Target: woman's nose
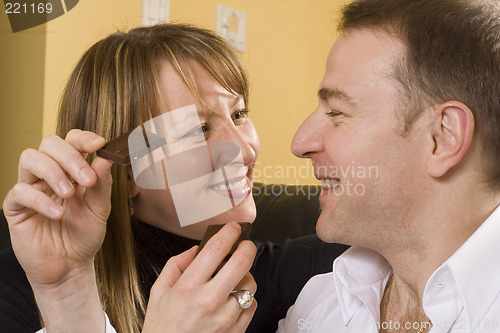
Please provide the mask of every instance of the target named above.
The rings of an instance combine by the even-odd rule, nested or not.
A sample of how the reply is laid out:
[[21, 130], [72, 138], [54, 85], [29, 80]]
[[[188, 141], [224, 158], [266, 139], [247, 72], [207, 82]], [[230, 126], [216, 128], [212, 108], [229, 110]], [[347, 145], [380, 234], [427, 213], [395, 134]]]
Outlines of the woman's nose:
[[308, 158], [313, 153], [323, 150], [323, 140], [320, 132], [321, 130], [321, 121], [317, 112], [314, 112], [306, 119], [304, 121], [296, 132], [292, 141], [291, 148], [292, 153], [298, 157], [303, 158]]
[[[253, 131], [248, 131], [235, 126], [226, 129], [223, 135], [218, 136], [218, 138], [214, 138], [214, 142], [225, 143], [226, 145], [219, 144], [217, 149], [212, 151], [215, 164], [221, 166], [236, 163], [247, 166], [255, 162], [257, 157], [259, 144], [257, 134]], [[239, 154], [240, 157], [236, 158]]]

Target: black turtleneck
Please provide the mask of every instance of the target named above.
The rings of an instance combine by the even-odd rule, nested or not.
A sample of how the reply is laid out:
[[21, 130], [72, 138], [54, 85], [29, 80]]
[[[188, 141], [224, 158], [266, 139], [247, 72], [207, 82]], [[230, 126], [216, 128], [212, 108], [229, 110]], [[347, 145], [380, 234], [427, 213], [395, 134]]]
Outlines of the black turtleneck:
[[191, 248], [196, 245], [199, 245], [200, 241], [187, 238], [168, 232], [143, 222], [134, 219], [132, 223], [135, 245], [136, 263], [142, 290], [146, 301], [149, 299], [150, 290], [158, 275], [161, 271], [166, 263], [171, 257], [179, 254]]

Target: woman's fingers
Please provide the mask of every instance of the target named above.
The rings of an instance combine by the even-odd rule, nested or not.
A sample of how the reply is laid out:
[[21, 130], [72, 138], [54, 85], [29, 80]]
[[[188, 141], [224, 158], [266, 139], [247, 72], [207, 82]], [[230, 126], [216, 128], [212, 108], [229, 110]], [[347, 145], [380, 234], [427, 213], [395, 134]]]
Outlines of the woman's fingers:
[[92, 162], [91, 166], [97, 177], [95, 184], [91, 188], [84, 189], [85, 193], [85, 201], [87, 205], [98, 219], [107, 220], [107, 218], [111, 209], [111, 203], [112, 177], [110, 171], [113, 162], [97, 157]]
[[96, 183], [97, 179], [96, 173], [90, 165], [86, 162], [85, 157], [87, 153], [94, 152], [103, 146], [105, 142], [103, 138], [93, 133], [76, 130], [69, 131], [66, 141], [57, 136], [50, 136], [43, 139], [38, 151], [33, 149], [28, 149], [23, 152], [20, 157], [18, 182], [31, 184], [41, 179], [45, 180], [52, 190], [59, 196], [63, 198], [70, 198], [74, 193], [74, 187], [72, 180], [85, 187], [91, 187]]
[[177, 281], [191, 263], [196, 255], [197, 245], [195, 247], [169, 259], [164, 267], [161, 272], [154, 284], [151, 292], [153, 295], [153, 289], [157, 289], [162, 292], [173, 287]]
[[234, 290], [248, 290], [255, 294], [257, 290], [257, 285], [251, 273], [247, 272], [243, 278], [233, 289]]
[[228, 223], [216, 234], [208, 241], [204, 247], [196, 257], [191, 265], [186, 269], [186, 273], [178, 281], [182, 283], [184, 279], [189, 281], [185, 281], [190, 285], [195, 284], [201, 284], [207, 282], [211, 277], [217, 268], [229, 252], [232, 246], [238, 238], [242, 228], [236, 223]]
[[29, 216], [33, 214], [31, 210], [35, 211], [51, 219], [58, 220], [64, 216], [64, 209], [54, 200], [45, 193], [36, 189], [35, 187], [24, 183], [17, 183], [8, 194], [3, 204], [3, 208], [6, 215], [10, 224], [14, 224], [21, 222]]
[[66, 136], [65, 141], [69, 143], [77, 150], [82, 153], [93, 153], [104, 146], [106, 142], [104, 138], [92, 132], [79, 130], [80, 129], [71, 129]]
[[[254, 295], [257, 290], [257, 285], [251, 273], [247, 272], [241, 281], [237, 285], [233, 287], [229, 295], [229, 301], [226, 306], [228, 307], [227, 311], [236, 310], [234, 311], [239, 311], [243, 310], [239, 305], [235, 292], [236, 291], [250, 291]], [[255, 299], [252, 304], [255, 303]]]
[[256, 252], [256, 247], [251, 241], [244, 241], [239, 244], [238, 248], [233, 254], [224, 266], [208, 284], [214, 298], [227, 296], [227, 301], [223, 306], [224, 313], [231, 315], [224, 317], [229, 322], [223, 323], [224, 331], [233, 332], [243, 332], [249, 324], [257, 307], [257, 301], [254, 299], [251, 305], [248, 309], [242, 309], [239, 305], [236, 295], [231, 292], [236, 291], [249, 291], [255, 294], [258, 286], [249, 271], [252, 265]]
[[254, 301], [250, 307], [242, 311], [238, 319], [234, 325], [233, 326], [231, 331], [234, 332], [244, 332], [248, 326], [257, 308], [258, 304], [256, 300], [254, 300]]
[[202, 251], [195, 257], [196, 247], [170, 259], [165, 266], [151, 290], [145, 325], [146, 329], [165, 328], [172, 319], [164, 316], [170, 312], [177, 322], [183, 321], [189, 331], [230, 332], [243, 332], [248, 325], [256, 309], [257, 305], [255, 300], [248, 309], [242, 309], [232, 290], [248, 290], [255, 294], [257, 286], [249, 271], [256, 253], [256, 249], [253, 243], [247, 241], [240, 243], [239, 247], [219, 273], [212, 279], [213, 273], [225, 257], [240, 234], [241, 229], [238, 224], [230, 223], [224, 227], [208, 241]]
[[[84, 145], [84, 142], [73, 142], [70, 140], [66, 141], [57, 136], [49, 136], [44, 139], [40, 145], [39, 152], [48, 156], [58, 163], [70, 177], [83, 187], [90, 187], [94, 185], [97, 177], [94, 171], [87, 162], [85, 158], [87, 151], [81, 150]], [[91, 140], [89, 135], [79, 135], [79, 140]], [[79, 131], [78, 133], [91, 133], [89, 132], [83, 132]]]
[[40, 179], [44, 180], [57, 195], [63, 198], [69, 197], [74, 193], [74, 188], [71, 182], [62, 168], [55, 160], [45, 154], [33, 149], [26, 149], [21, 155], [19, 164], [18, 181], [20, 183], [32, 184], [36, 182]]
[[[248, 308], [244, 309], [241, 308], [235, 294], [229, 293], [226, 303], [222, 305], [221, 312], [226, 314], [226, 316], [221, 318], [227, 322], [221, 323], [221, 331], [228, 332], [243, 332], [250, 322], [257, 307], [257, 301], [253, 300], [252, 304]], [[253, 277], [249, 272], [243, 278], [236, 286], [232, 288], [235, 291], [249, 291], [255, 294], [257, 287], [256, 283]]]
[[257, 250], [255, 245], [250, 241], [242, 241], [239, 245], [237, 249], [233, 254], [228, 261], [216, 275], [212, 281], [214, 290], [214, 291], [220, 294], [227, 294], [233, 290], [236, 285], [240, 282], [249, 271], [253, 263]]
[[104, 139], [94, 133], [77, 130], [73, 130], [68, 133], [66, 141], [57, 136], [51, 136], [44, 138], [38, 150], [32, 149], [25, 150], [20, 156], [18, 182], [7, 199], [7, 208], [12, 212], [18, 212], [17, 220], [22, 221], [21, 215], [28, 217], [35, 211], [49, 218], [57, 220], [64, 216], [64, 209], [51, 197], [53, 193], [60, 198], [67, 199], [75, 195], [75, 182], [82, 186], [77, 193], [84, 196], [88, 206], [99, 219], [106, 219], [110, 208], [109, 200], [112, 181], [110, 171], [112, 163], [103, 159], [96, 158], [91, 167], [84, 158], [87, 153], [96, 151], [105, 144]]

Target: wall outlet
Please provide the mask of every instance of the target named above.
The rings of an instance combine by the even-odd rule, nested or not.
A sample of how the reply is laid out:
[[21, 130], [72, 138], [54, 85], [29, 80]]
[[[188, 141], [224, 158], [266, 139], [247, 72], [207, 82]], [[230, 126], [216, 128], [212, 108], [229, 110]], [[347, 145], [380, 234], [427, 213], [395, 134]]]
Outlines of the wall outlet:
[[170, 9], [170, 0], [142, 0], [142, 14], [141, 21], [142, 25], [147, 26], [169, 21]]
[[246, 41], [247, 19], [247, 13], [243, 11], [220, 5], [217, 5], [217, 21], [216, 32], [231, 42], [239, 51], [244, 52], [246, 49]]

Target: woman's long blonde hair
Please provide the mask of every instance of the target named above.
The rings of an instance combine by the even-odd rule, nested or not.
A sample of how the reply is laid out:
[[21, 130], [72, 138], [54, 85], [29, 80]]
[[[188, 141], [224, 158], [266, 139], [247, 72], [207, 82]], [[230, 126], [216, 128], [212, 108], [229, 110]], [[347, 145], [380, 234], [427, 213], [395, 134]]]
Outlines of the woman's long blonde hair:
[[[188, 62], [193, 60], [200, 64], [225, 89], [244, 98], [245, 104], [248, 104], [249, 84], [246, 69], [239, 53], [223, 39], [211, 31], [185, 24], [163, 24], [150, 27], [140, 27], [126, 33], [122, 32], [115, 33], [93, 45], [81, 58], [68, 81], [60, 104], [57, 134], [64, 138], [69, 130], [75, 128], [94, 132], [110, 140], [127, 132], [159, 113], [158, 107], [160, 99], [157, 81], [159, 60], [168, 60], [188, 87], [200, 98]], [[146, 307], [138, 279], [130, 215], [128, 205], [127, 168], [115, 164], [112, 168], [113, 184], [111, 200], [112, 208], [108, 220], [105, 240], [95, 259], [97, 281], [103, 306], [113, 325], [120, 332], [140, 332], [144, 319]], [[89, 155], [89, 162], [94, 157]]]

